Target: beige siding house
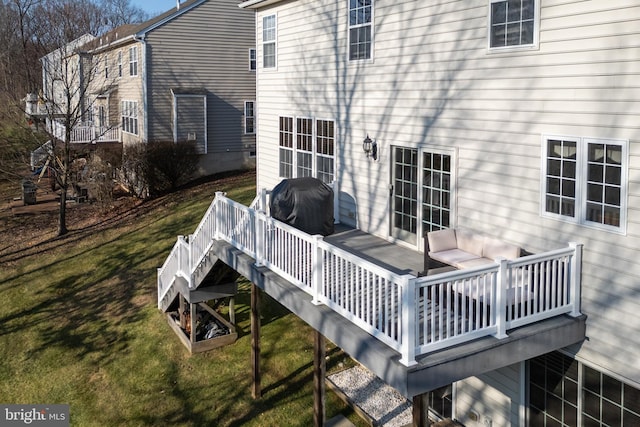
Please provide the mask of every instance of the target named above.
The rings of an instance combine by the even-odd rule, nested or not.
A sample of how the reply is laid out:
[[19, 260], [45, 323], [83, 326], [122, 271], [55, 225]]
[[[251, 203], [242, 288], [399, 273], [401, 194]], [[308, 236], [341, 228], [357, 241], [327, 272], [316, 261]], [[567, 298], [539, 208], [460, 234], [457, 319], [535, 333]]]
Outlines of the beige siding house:
[[504, 367], [454, 382], [443, 395], [445, 416], [456, 418], [467, 426], [640, 425], [640, 275], [640, 159], [640, 4], [636, 1], [511, 0], [425, 1], [403, 0], [248, 0], [240, 6], [256, 12], [258, 188], [271, 189], [284, 178], [314, 176], [337, 184], [339, 221], [400, 245], [422, 252], [426, 232], [449, 228], [471, 230], [516, 244], [533, 254], [574, 241], [584, 244], [581, 310], [587, 317], [586, 339], [579, 344]]
[[83, 123], [94, 130], [95, 140], [81, 142], [95, 142], [99, 138], [124, 144], [195, 140], [200, 155], [199, 174], [204, 175], [231, 170], [255, 167], [255, 60], [255, 45], [254, 12], [239, 9], [237, 0], [190, 0], [142, 24], [121, 26], [100, 37], [95, 38], [82, 47], [83, 54], [91, 63], [92, 78], [84, 97], [86, 111]]

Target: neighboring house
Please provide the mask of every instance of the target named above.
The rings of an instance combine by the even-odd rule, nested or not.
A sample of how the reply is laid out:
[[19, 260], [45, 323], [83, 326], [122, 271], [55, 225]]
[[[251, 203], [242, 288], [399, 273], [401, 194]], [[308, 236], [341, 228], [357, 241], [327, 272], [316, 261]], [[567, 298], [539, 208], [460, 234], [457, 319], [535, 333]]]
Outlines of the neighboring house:
[[205, 175], [228, 170], [255, 167], [255, 59], [255, 42], [254, 13], [239, 9], [237, 0], [190, 0], [142, 24], [121, 26], [100, 37], [96, 37], [81, 47], [82, 55], [90, 65], [91, 80], [88, 84], [82, 101], [84, 108], [82, 126], [89, 130], [73, 142], [115, 141], [124, 145], [158, 141], [195, 141], [200, 154], [199, 175]]
[[[549, 251], [571, 241], [584, 243], [581, 310], [587, 317], [585, 341], [487, 372], [484, 366], [472, 365], [478, 374], [454, 381], [443, 415], [455, 417], [467, 426], [640, 425], [640, 279], [640, 217], [639, 156], [640, 74], [640, 5], [637, 1], [473, 0], [463, 1], [369, 0], [249, 0], [240, 7], [257, 11], [257, 187], [271, 189], [284, 178], [314, 176], [337, 185], [340, 222], [420, 252], [426, 232], [447, 228], [461, 228], [501, 238], [534, 253]], [[375, 146], [377, 153], [362, 151], [366, 139], [367, 148]]]

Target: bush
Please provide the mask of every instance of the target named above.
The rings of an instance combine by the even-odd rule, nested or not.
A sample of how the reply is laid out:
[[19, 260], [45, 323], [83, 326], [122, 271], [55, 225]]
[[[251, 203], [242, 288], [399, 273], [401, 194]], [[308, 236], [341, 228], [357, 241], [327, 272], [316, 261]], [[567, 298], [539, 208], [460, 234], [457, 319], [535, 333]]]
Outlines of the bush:
[[174, 190], [189, 181], [194, 175], [197, 169], [198, 157], [196, 146], [194, 142], [179, 142], [164, 141], [160, 142], [152, 142], [126, 147], [123, 164], [125, 181], [132, 192], [141, 196], [146, 194], [153, 196]]

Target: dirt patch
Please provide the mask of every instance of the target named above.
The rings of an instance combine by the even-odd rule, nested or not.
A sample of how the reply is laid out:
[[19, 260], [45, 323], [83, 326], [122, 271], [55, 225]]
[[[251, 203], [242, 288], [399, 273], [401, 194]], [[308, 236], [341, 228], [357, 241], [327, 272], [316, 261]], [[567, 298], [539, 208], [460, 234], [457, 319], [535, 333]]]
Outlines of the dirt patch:
[[170, 206], [185, 200], [204, 195], [213, 195], [222, 188], [231, 188], [235, 182], [247, 179], [253, 172], [237, 173], [204, 178], [175, 192], [150, 200], [142, 200], [129, 196], [118, 196], [109, 207], [102, 207], [95, 203], [77, 203], [72, 201], [67, 204], [66, 222], [69, 234], [57, 238], [59, 207], [59, 194], [49, 190], [46, 184], [39, 184], [36, 196], [36, 205], [25, 205], [19, 197], [20, 190], [16, 190], [16, 195], [0, 204], [0, 263], [10, 261], [25, 255], [61, 246], [65, 239], [70, 240], [87, 237], [96, 232], [121, 224], [130, 223], [140, 216], [156, 208]]

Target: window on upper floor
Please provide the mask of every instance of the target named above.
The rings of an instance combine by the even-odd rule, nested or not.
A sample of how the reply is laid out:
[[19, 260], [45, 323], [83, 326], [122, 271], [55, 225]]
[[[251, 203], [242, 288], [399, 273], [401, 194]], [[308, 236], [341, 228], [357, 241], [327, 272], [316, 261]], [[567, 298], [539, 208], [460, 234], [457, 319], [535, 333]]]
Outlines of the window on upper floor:
[[373, 27], [372, 23], [373, 19], [373, 0], [349, 0], [349, 28], [348, 32], [349, 46], [349, 60], [354, 60], [371, 59], [372, 55]]
[[109, 77], [109, 66], [108, 57], [109, 56], [105, 55], [104, 60], [104, 75], [105, 79], [108, 79]]
[[543, 174], [542, 211], [543, 216], [570, 221], [624, 234], [626, 230], [626, 206], [627, 192], [626, 179], [628, 166], [627, 161], [628, 141], [617, 140], [571, 137], [543, 136], [544, 157], [542, 167]]
[[124, 132], [136, 135], [138, 135], [138, 101], [131, 101], [123, 100], [121, 103], [121, 108], [122, 130]]
[[138, 46], [134, 46], [129, 49], [129, 75], [132, 76], [137, 76], [138, 74]]
[[513, 47], [534, 46], [537, 44], [537, 26], [538, 0], [491, 0], [490, 7], [489, 47], [492, 49], [497, 48], [509, 48]]
[[118, 66], [118, 77], [122, 77], [123, 69], [123, 58], [122, 51], [119, 51], [117, 56]]
[[263, 17], [263, 27], [262, 31], [263, 37], [263, 68], [276, 68], [276, 33], [277, 35], [276, 26], [276, 15], [270, 15]]
[[257, 67], [257, 57], [256, 50], [255, 48], [251, 48], [250, 50], [249, 48], [249, 67], [250, 71], [256, 71]]
[[335, 175], [335, 128], [334, 121], [302, 117], [297, 118], [289, 117], [279, 117], [279, 166], [280, 176], [284, 178], [294, 178], [311, 176], [319, 179], [328, 184], [334, 181]]
[[255, 116], [254, 101], [245, 101], [244, 106], [244, 120], [245, 134], [255, 134]]

